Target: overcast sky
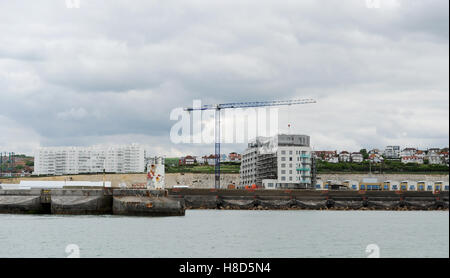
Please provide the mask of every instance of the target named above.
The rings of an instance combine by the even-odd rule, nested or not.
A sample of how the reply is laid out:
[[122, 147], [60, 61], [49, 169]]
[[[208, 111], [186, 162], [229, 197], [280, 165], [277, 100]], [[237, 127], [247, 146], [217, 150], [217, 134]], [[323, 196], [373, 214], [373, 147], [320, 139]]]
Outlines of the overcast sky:
[[[199, 155], [214, 152], [213, 145], [172, 144], [168, 135], [175, 122], [170, 120], [170, 113], [174, 108], [192, 105], [194, 99], [200, 99], [204, 104], [282, 99], [315, 98], [319, 103], [281, 108], [279, 119], [280, 132], [287, 132], [287, 122], [293, 123], [290, 132], [310, 135], [314, 149], [355, 150], [362, 148], [381, 148], [392, 144], [414, 147], [446, 147], [449, 143], [449, 0], [380, 0], [380, 8], [369, 8], [365, 0], [240, 1], [180, 0], [148, 1], [80, 0], [80, 8], [67, 8], [65, 0], [16, 1], [0, 1], [0, 150], [31, 154], [37, 146], [83, 146], [108, 143], [145, 143], [152, 154], [172, 156], [190, 153]], [[224, 145], [224, 152], [244, 150], [245, 145]]]

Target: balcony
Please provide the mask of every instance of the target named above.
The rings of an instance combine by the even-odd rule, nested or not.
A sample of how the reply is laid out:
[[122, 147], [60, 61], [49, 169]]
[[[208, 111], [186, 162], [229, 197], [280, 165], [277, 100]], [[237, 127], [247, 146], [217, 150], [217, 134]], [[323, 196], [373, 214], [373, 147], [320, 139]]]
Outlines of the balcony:
[[300, 171], [309, 171], [312, 169], [308, 168], [298, 168], [295, 170]]

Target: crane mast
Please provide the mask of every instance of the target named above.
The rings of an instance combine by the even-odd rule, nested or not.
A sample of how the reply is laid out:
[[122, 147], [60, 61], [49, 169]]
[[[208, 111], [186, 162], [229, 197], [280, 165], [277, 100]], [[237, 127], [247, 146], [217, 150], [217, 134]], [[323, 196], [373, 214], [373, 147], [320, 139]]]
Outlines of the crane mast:
[[184, 110], [190, 112], [194, 111], [215, 110], [215, 188], [220, 190], [220, 173], [221, 175], [220, 167], [221, 145], [221, 110], [226, 109], [248, 108], [253, 107], [281, 106], [288, 105], [296, 105], [303, 104], [316, 103], [315, 99], [298, 99], [296, 100], [285, 100], [267, 101], [245, 102], [228, 103], [224, 104], [208, 105], [204, 105], [200, 107], [188, 108], [184, 108]]

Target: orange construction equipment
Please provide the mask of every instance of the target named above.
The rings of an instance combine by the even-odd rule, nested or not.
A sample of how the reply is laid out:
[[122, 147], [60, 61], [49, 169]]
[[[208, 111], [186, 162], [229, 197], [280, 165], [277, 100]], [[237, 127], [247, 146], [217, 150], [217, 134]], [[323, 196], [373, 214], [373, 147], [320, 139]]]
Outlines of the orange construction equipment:
[[251, 185], [245, 186], [245, 189], [249, 189], [247, 190], [254, 189], [258, 189], [262, 187], [255, 185], [257, 184], [253, 184], [250, 186]]

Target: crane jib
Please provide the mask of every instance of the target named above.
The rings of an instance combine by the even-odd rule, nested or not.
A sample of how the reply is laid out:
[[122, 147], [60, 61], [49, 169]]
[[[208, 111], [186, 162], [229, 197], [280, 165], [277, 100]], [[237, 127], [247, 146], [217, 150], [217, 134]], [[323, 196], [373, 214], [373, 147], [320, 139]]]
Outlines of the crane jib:
[[220, 110], [225, 109], [230, 109], [255, 107], [274, 106], [292, 105], [303, 104], [307, 104], [316, 103], [315, 99], [299, 99], [297, 100], [290, 100], [270, 101], [248, 102], [229, 103], [225, 104], [208, 105], [204, 105], [198, 108], [185, 108], [184, 110], [189, 112], [196, 111], [212, 110], [216, 110], [215, 137], [215, 188], [220, 190], [220, 124], [221, 126], [220, 117]]

